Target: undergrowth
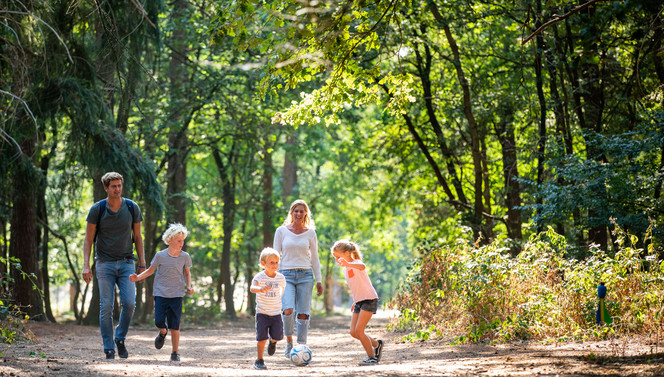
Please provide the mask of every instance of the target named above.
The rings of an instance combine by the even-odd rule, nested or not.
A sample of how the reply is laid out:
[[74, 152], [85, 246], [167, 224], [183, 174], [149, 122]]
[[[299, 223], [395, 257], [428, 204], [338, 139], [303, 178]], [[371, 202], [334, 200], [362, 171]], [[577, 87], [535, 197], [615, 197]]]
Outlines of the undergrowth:
[[[531, 237], [517, 257], [512, 257], [496, 243], [481, 247], [470, 245], [451, 247], [447, 246], [422, 250], [422, 257], [414, 266], [389, 305], [401, 312], [391, 329], [410, 333], [403, 340], [425, 340], [433, 337], [454, 336], [455, 342], [480, 341], [507, 341], [517, 339], [603, 339], [608, 337], [640, 334], [659, 338], [664, 317], [664, 262], [658, 258], [652, 243], [645, 250], [636, 247], [638, 240], [619, 229], [615, 230], [616, 250], [608, 253], [593, 246], [590, 250], [590, 257], [580, 260], [565, 258], [568, 246], [564, 237], [550, 230]], [[598, 304], [597, 287], [600, 282], [605, 282], [608, 292], [606, 302], [614, 322], [610, 325], [595, 325], [595, 312]]]
[[[17, 305], [12, 303], [10, 292], [14, 281], [10, 273], [6, 272], [0, 279], [0, 343], [10, 344], [19, 341], [28, 341], [33, 342], [37, 340], [32, 332], [26, 328], [25, 323], [31, 318]], [[33, 284], [33, 288], [37, 294], [42, 295], [41, 291], [37, 288], [35, 275], [24, 272], [21, 267], [20, 260], [14, 257], [5, 258], [0, 256], [0, 263], [8, 267], [17, 271], [23, 279], [29, 279]]]

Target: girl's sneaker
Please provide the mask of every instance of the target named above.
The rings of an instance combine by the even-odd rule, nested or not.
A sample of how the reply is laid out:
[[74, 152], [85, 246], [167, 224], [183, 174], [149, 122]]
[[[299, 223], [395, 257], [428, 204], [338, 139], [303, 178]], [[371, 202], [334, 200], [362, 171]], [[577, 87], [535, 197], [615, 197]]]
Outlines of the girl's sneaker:
[[377, 365], [379, 362], [377, 358], [373, 357], [367, 357], [367, 358], [359, 363], [359, 365]]
[[174, 352], [172, 352], [170, 360], [173, 362], [180, 362], [180, 355], [178, 353]]
[[375, 357], [376, 358], [378, 362], [380, 362], [382, 354], [383, 342], [382, 340], [377, 340], [377, 345], [374, 349]]

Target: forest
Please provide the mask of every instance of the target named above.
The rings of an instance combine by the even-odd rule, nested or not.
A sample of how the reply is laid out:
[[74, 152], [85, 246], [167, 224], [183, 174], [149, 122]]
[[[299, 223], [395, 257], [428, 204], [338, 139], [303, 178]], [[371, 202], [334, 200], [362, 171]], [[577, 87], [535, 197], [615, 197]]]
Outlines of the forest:
[[[125, 178], [124, 196], [140, 205], [147, 261], [162, 248], [161, 235], [170, 222], [184, 223], [191, 232], [185, 248], [192, 256], [196, 292], [184, 310], [190, 321], [204, 323], [252, 311], [254, 299], [248, 289], [262, 248], [272, 244], [275, 229], [283, 222], [292, 200], [306, 199], [316, 224], [325, 290], [317, 305], [327, 313], [334, 311], [334, 286], [341, 276], [328, 249], [337, 239], [348, 238], [360, 244], [381, 301], [402, 312], [401, 326], [465, 331], [464, 339], [479, 340], [489, 332], [506, 340], [528, 334], [560, 336], [594, 324], [593, 300], [597, 284], [607, 278], [610, 290], [636, 298], [613, 306], [631, 332], [652, 329], [650, 320], [662, 323], [664, 219], [664, 19], [662, 2], [649, 0], [510, 0], [233, 0], [39, 0], [0, 0], [0, 311], [40, 321], [61, 321], [62, 313], [55, 313], [50, 287], [72, 286], [73, 305], [67, 317], [79, 324], [99, 323], [99, 299], [95, 280], [86, 285], [81, 276], [85, 219], [91, 204], [106, 197], [99, 178], [108, 171], [119, 171]], [[137, 285], [137, 322], [151, 320], [152, 282]], [[544, 302], [524, 308], [536, 286], [547, 292]], [[563, 325], [555, 329], [541, 313], [553, 309]]]

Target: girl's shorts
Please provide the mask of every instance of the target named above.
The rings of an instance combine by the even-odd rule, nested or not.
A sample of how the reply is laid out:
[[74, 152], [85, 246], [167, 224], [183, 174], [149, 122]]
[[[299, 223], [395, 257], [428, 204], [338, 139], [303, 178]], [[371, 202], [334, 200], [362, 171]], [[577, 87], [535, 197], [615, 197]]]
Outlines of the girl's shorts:
[[376, 314], [378, 305], [378, 299], [368, 299], [370, 300], [366, 300], [360, 301], [355, 303], [354, 306], [353, 312], [356, 313], [360, 313], [360, 310], [363, 310]]

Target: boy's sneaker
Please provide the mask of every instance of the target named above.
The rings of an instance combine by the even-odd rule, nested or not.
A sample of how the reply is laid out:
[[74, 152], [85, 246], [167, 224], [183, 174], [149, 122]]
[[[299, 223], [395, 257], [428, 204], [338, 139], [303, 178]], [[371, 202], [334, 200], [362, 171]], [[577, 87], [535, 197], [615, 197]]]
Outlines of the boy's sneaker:
[[374, 357], [367, 357], [367, 358], [359, 363], [359, 365], [377, 365], [378, 363], [378, 359]]
[[263, 370], [267, 369], [266, 365], [264, 364], [264, 360], [262, 359], [257, 359], [254, 364], [254, 369], [258, 369]]
[[290, 354], [293, 347], [293, 344], [291, 342], [287, 342], [286, 344], [286, 348], [284, 354], [286, 358], [290, 359]]
[[160, 349], [163, 347], [167, 333], [166, 334], [162, 334], [160, 331], [155, 339], [155, 347], [156, 349]]
[[119, 339], [115, 339], [115, 341], [117, 348], [118, 352], [118, 356], [121, 358], [128, 358], [128, 353], [127, 348], [126, 348], [124, 343], [124, 339], [120, 340]]
[[269, 343], [267, 350], [268, 355], [273, 356], [276, 350], [276, 342], [272, 342], [270, 338]]
[[378, 345], [374, 348], [375, 358], [376, 358], [378, 362], [380, 362], [382, 354], [383, 342], [382, 340], [377, 340]]
[[180, 362], [180, 355], [178, 353], [174, 352], [171, 353], [170, 361], [175, 362]]
[[105, 356], [106, 354], [106, 359], [114, 359], [115, 357], [115, 350], [107, 349], [105, 351], [104, 349]]

